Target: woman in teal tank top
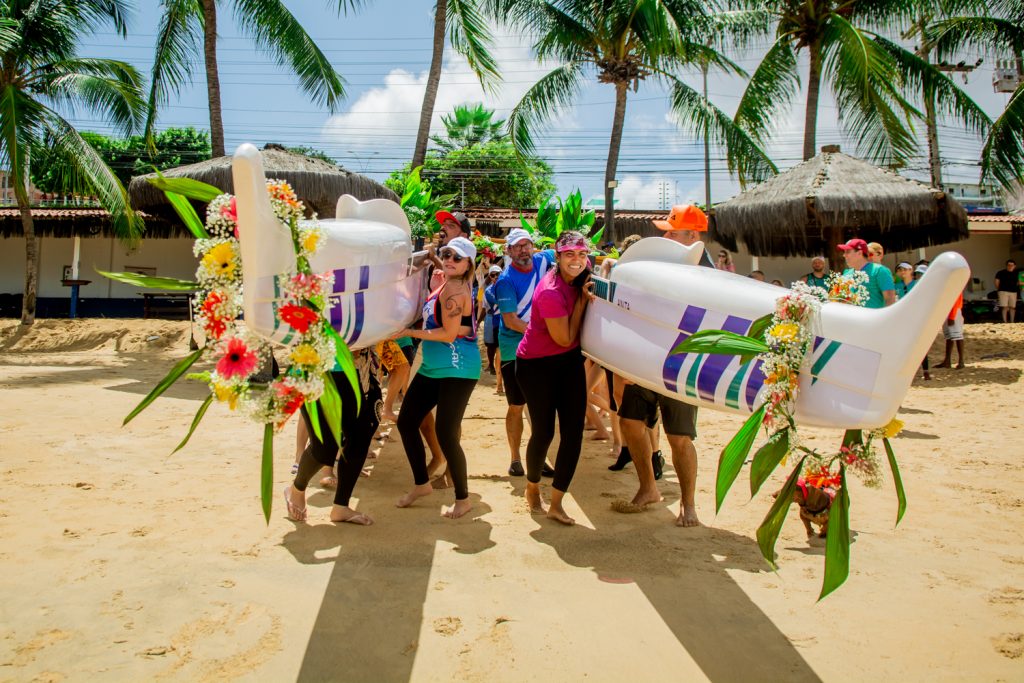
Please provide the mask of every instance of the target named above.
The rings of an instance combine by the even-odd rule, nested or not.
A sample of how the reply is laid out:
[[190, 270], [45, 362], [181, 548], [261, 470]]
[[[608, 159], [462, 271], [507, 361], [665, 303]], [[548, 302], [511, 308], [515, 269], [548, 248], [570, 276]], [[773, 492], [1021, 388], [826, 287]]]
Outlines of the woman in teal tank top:
[[436, 407], [436, 431], [455, 489], [455, 504], [443, 514], [450, 518], [459, 518], [470, 510], [466, 457], [460, 443], [461, 424], [469, 399], [481, 373], [481, 355], [476, 342], [475, 306], [471, 294], [471, 281], [476, 251], [472, 241], [458, 236], [440, 250], [445, 276], [445, 283], [428, 297], [423, 310], [424, 328], [403, 330], [396, 335], [421, 339], [422, 362], [408, 389], [398, 417], [397, 425], [414, 477], [414, 488], [397, 502], [399, 507], [408, 507], [419, 498], [432, 494], [428, 473], [425, 450], [419, 429], [424, 418]]

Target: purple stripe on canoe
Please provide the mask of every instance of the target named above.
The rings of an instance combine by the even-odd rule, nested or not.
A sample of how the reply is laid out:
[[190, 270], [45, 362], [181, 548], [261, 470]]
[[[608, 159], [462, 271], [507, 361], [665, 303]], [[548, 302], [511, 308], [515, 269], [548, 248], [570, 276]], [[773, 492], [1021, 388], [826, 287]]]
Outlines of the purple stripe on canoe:
[[369, 278], [370, 270], [369, 266], [360, 266], [359, 287], [360, 290], [364, 290], [368, 288], [369, 284]]
[[346, 287], [346, 269], [338, 269], [334, 271], [334, 282], [333, 293], [341, 293], [345, 291]]
[[[707, 310], [693, 306], [687, 306], [678, 326], [681, 333], [673, 344], [673, 348], [699, 329]], [[663, 366], [663, 381], [668, 390], [674, 392], [678, 391], [678, 379], [682, 366], [687, 354], [668, 354]]]
[[[697, 386], [699, 397], [713, 403], [717, 387], [727, 367], [733, 360], [734, 356], [727, 355], [709, 354], [703, 364], [698, 376]], [[720, 329], [737, 334], [744, 334], [750, 327], [752, 321], [734, 316], [728, 316]]]
[[746, 387], [745, 398], [748, 408], [753, 412], [753, 405], [758, 391], [763, 386], [765, 377], [762, 368], [762, 361], [758, 359], [751, 370], [749, 376]]
[[364, 299], [364, 293], [358, 292], [354, 295], [355, 313], [355, 322], [351, 336], [347, 341], [348, 344], [353, 344], [359, 339], [364, 323], [365, 306]]
[[819, 336], [815, 336], [813, 343], [812, 351], [816, 351], [820, 345], [824, 340], [824, 338]]
[[343, 311], [343, 301], [334, 301], [330, 309], [330, 318], [331, 326], [340, 334], [342, 333]]

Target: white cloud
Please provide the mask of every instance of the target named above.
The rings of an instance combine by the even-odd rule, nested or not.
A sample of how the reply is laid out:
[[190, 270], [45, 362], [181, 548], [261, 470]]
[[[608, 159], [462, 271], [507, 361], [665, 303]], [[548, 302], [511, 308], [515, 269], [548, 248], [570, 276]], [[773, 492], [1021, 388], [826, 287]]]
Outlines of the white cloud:
[[[363, 92], [347, 111], [331, 117], [323, 126], [322, 135], [326, 145], [338, 151], [337, 156], [354, 158], [373, 168], [396, 168], [412, 155], [428, 74], [427, 70], [415, 73], [395, 68], [385, 76], [382, 84]], [[549, 64], [541, 65], [533, 61], [531, 48], [522, 40], [503, 39], [497, 42], [491, 52], [509, 82], [500, 84], [496, 93], [485, 93], [465, 59], [448, 45], [431, 123], [431, 134], [443, 132], [442, 115], [450, 113], [458, 104], [482, 102], [489, 108], [496, 110], [496, 118], [505, 118], [531, 85], [554, 67]], [[578, 125], [571, 112], [554, 117], [549, 132], [573, 129]], [[372, 163], [379, 154], [380, 162]]]
[[671, 207], [674, 203], [683, 203], [689, 201], [703, 201], [702, 197], [691, 197], [698, 189], [696, 185], [682, 184], [668, 176], [651, 178], [646, 180], [634, 175], [626, 175], [618, 180], [615, 196], [617, 201], [616, 205], [617, 209], [640, 210], [652, 210]]

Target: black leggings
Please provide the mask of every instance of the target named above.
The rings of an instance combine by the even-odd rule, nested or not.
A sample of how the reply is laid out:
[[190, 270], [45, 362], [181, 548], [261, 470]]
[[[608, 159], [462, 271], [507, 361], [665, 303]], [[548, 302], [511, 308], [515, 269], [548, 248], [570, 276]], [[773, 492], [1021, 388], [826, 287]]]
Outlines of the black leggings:
[[584, 359], [579, 348], [565, 353], [534, 359], [516, 358], [516, 378], [525, 397], [530, 416], [532, 432], [526, 450], [528, 482], [539, 483], [548, 449], [554, 437], [556, 413], [558, 418], [560, 441], [555, 463], [554, 488], [566, 493], [575, 471], [581, 451], [587, 399]]
[[403, 400], [397, 423], [398, 428], [417, 486], [429, 483], [425, 449], [419, 430], [422, 421], [430, 411], [437, 407], [435, 424], [438, 439], [454, 484], [456, 500], [468, 499], [467, 466], [465, 454], [460, 443], [462, 419], [477, 380], [460, 378], [433, 378], [417, 373], [414, 377]]
[[[344, 373], [335, 371], [332, 375], [338, 388], [342, 404], [342, 453], [338, 465], [338, 482], [333, 503], [340, 506], [348, 506], [354, 488], [361, 474], [373, 437], [379, 424], [377, 406], [382, 394], [376, 378], [371, 376], [370, 390], [362, 397], [361, 411], [356, 415], [356, 402], [352, 387]], [[313, 430], [305, 405], [300, 409], [310, 437], [310, 442], [300, 458], [299, 466], [293, 485], [296, 490], [304, 491], [310, 479], [324, 466], [333, 467], [339, 448], [325, 420], [318, 404], [322, 442]]]

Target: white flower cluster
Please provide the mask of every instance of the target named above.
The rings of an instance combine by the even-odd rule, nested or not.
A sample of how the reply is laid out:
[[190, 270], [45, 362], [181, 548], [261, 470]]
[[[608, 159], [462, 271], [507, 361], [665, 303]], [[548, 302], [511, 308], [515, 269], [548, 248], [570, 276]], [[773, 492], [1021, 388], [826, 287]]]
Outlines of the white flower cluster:
[[829, 300], [863, 307], [868, 301], [870, 295], [866, 286], [869, 278], [866, 272], [859, 270], [850, 270], [842, 272], [833, 272], [826, 280], [826, 285], [828, 289]]

